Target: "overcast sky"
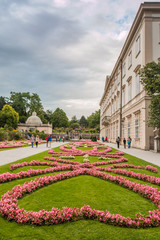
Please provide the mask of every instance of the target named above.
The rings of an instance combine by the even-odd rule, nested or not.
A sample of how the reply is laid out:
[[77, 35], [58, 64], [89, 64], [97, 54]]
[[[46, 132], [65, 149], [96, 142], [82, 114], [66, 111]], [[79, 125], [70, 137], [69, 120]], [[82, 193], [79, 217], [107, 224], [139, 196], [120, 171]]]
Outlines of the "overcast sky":
[[40, 96], [45, 110], [49, 109], [53, 111], [58, 107], [62, 108], [70, 119], [74, 114], [79, 118], [83, 115], [88, 116], [94, 111], [99, 109], [99, 103], [103, 92], [106, 75], [110, 75], [132, 24], [139, 7], [143, 1], [139, 0], [0, 0], [0, 96], [9, 96], [11, 91], [36, 93]]

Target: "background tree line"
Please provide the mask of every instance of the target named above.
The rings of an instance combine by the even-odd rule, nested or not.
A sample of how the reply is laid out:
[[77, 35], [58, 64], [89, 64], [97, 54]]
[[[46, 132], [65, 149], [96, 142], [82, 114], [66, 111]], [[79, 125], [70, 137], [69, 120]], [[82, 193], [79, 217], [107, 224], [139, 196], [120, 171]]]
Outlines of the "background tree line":
[[[100, 110], [96, 111], [86, 118], [85, 116], [81, 116], [80, 120], [79, 118], [78, 120], [76, 116], [73, 116], [71, 120], [69, 120], [66, 114], [62, 109], [58, 108], [54, 111], [50, 110], [45, 111], [41, 100], [38, 94], [34, 93], [24, 92], [10, 92], [10, 96], [9, 98], [1, 96], [0, 97], [0, 127], [2, 127], [6, 126], [16, 128], [18, 123], [18, 122], [23, 123], [25, 123], [28, 117], [35, 111], [42, 121], [44, 123], [48, 123], [48, 122], [52, 124], [53, 128], [65, 128], [80, 129], [95, 128], [98, 132], [100, 128]], [[18, 115], [15, 114], [18, 113]]]

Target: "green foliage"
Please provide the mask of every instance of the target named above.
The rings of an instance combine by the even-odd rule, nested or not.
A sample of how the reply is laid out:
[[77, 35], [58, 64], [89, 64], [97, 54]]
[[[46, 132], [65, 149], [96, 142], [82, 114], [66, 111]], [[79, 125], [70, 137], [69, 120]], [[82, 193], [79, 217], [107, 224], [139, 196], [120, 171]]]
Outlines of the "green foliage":
[[76, 123], [71, 123], [70, 126], [72, 129], [76, 129], [80, 127], [79, 123], [77, 122], [78, 123], [74, 122]]
[[68, 125], [68, 119], [65, 112], [61, 109], [59, 108], [57, 108], [51, 116], [51, 120], [53, 128], [58, 127], [67, 127]]
[[144, 88], [147, 92], [147, 94], [151, 96], [156, 93], [159, 94], [160, 92], [160, 61], [158, 64], [154, 62], [150, 62], [145, 65], [144, 68], [142, 68], [140, 72], [141, 82], [144, 86]]
[[16, 128], [19, 121], [19, 114], [14, 110], [13, 109], [11, 106], [7, 105], [5, 105], [2, 110], [1, 112], [0, 110], [0, 127], [8, 126], [6, 127], [10, 128]]
[[0, 141], [5, 141], [7, 138], [7, 131], [4, 130], [4, 128], [0, 128]]
[[83, 128], [83, 127], [86, 128], [87, 128], [89, 123], [88, 124], [88, 120], [84, 117], [86, 116], [82, 116], [79, 121], [80, 126]]
[[160, 61], [158, 64], [154, 62], [153, 62], [146, 64], [144, 68], [142, 68], [140, 72], [141, 82], [144, 86], [144, 88], [147, 92], [147, 93], [151, 98], [151, 103], [149, 107], [150, 108], [149, 117], [149, 123], [148, 121], [149, 126], [160, 128]]
[[2, 110], [2, 109], [7, 102], [5, 97], [0, 96], [0, 110]]
[[93, 142], [97, 141], [97, 140], [96, 136], [92, 136], [91, 139]]
[[99, 126], [100, 122], [100, 110], [96, 111], [96, 112], [91, 114], [88, 118], [89, 119], [87, 119], [89, 123], [89, 127], [92, 128], [97, 128]]
[[151, 103], [149, 107], [150, 108], [149, 117], [149, 125], [153, 127], [156, 127], [160, 129], [160, 94], [156, 96], [153, 96], [151, 99]]

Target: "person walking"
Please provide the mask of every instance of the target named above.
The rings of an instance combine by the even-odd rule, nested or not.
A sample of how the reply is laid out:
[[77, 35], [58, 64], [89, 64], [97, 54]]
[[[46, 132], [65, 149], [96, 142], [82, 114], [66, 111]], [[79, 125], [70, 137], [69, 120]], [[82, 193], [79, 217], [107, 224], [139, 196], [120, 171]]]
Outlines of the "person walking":
[[120, 141], [120, 137], [118, 136], [116, 140], [117, 144], [117, 148], [119, 148]]
[[59, 142], [61, 142], [61, 136], [59, 136]]
[[63, 143], [65, 139], [65, 138], [63, 135]]
[[49, 136], [47, 136], [45, 140], [46, 140], [46, 147], [48, 147]]
[[105, 141], [108, 142], [108, 139], [106, 135]]
[[49, 142], [49, 147], [51, 148], [52, 137], [53, 136], [49, 135], [49, 140], [48, 138]]
[[35, 139], [33, 133], [30, 139], [31, 141], [31, 145], [33, 149]]
[[130, 135], [127, 140], [128, 146], [129, 149], [131, 145], [131, 140]]
[[126, 139], [124, 138], [123, 140], [124, 148], [126, 148]]
[[38, 147], [39, 137], [40, 136], [36, 135], [36, 149]]

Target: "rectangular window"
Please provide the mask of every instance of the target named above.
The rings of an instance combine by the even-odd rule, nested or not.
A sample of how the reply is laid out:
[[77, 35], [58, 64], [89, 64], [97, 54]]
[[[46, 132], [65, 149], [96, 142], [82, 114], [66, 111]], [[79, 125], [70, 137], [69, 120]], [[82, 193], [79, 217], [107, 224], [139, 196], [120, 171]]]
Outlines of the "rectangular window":
[[113, 128], [113, 140], [115, 137], [115, 125]]
[[117, 97], [117, 109], [119, 109], [119, 94]]
[[122, 108], [125, 104], [125, 89], [123, 89], [122, 92]]
[[123, 78], [126, 74], [126, 68], [125, 63], [123, 63], [122, 68], [122, 76]]
[[124, 123], [122, 123], [122, 138], [124, 138]]
[[136, 41], [136, 56], [139, 54], [140, 50], [140, 36], [139, 36]]
[[116, 125], [116, 139], [118, 136], [118, 125]]
[[139, 120], [137, 118], [135, 121], [135, 138], [139, 138]]
[[120, 73], [118, 73], [118, 85], [120, 82]]
[[128, 85], [128, 101], [130, 101], [132, 97], [132, 91], [131, 93], [132, 89], [131, 86], [131, 82], [129, 82]]
[[132, 51], [131, 51], [128, 56], [128, 68], [130, 68], [132, 64]]
[[140, 81], [139, 74], [137, 74], [136, 77], [136, 95], [139, 94], [140, 90]]
[[131, 127], [130, 126], [130, 122], [128, 122], [128, 136], [129, 138], [131, 134], [130, 133]]

